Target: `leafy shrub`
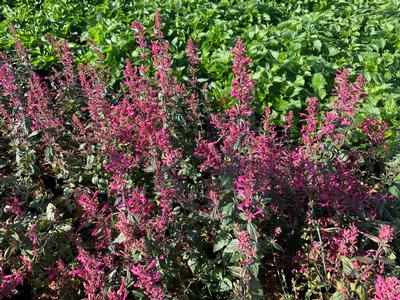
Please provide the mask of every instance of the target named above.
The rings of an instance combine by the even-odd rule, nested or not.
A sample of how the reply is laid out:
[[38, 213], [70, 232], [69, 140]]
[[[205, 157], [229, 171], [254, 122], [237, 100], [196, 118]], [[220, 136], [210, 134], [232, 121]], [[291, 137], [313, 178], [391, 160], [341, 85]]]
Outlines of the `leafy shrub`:
[[[370, 117], [365, 119], [359, 109], [366, 96], [364, 79], [360, 76], [351, 84], [348, 70], [337, 71], [335, 97], [329, 105], [322, 105], [317, 98], [310, 98], [305, 113], [300, 115], [301, 131], [296, 130], [293, 112], [287, 115], [282, 126], [274, 125], [269, 107], [261, 117], [254, 109], [255, 89], [243, 41], [238, 39], [233, 50], [233, 76], [231, 94], [234, 104], [222, 113], [215, 112], [205, 84], [197, 77], [199, 58], [197, 49], [192, 39], [187, 42], [187, 81], [181, 81], [173, 76], [170, 43], [164, 39], [162, 15], [157, 11], [154, 23], [154, 38], [149, 40], [145, 26], [138, 22], [132, 23], [141, 63], [135, 66], [129, 59], [125, 63], [123, 84], [116, 93], [107, 84], [107, 70], [89, 65], [76, 66], [67, 42], [48, 37], [64, 67], [44, 78], [33, 71], [26, 51], [16, 38], [17, 59], [3, 55], [0, 70], [1, 103], [2, 157], [0, 255], [0, 297], [4, 298], [24, 290], [33, 297], [105, 299], [151, 298], [197, 299], [212, 298], [265, 299], [278, 291], [290, 298], [310, 298], [355, 299], [398, 297], [397, 241], [393, 222], [385, 212], [399, 200], [385, 190], [397, 187], [394, 179], [384, 175], [383, 161], [387, 147], [385, 139], [386, 122]], [[275, 280], [275, 290], [269, 290]]]
[[[57, 55], [43, 35], [47, 32], [59, 39], [66, 39], [74, 51], [80, 55], [76, 58], [83, 63], [95, 63], [100, 55], [104, 55], [104, 65], [111, 68], [110, 79], [106, 83], [118, 89], [123, 77], [124, 60], [129, 57], [135, 65], [140, 63], [140, 52], [132, 51], [134, 42], [130, 39], [129, 25], [132, 20], [139, 20], [150, 29], [154, 10], [160, 9], [165, 16], [165, 37], [170, 43], [175, 75], [183, 78], [186, 62], [184, 53], [186, 40], [192, 39], [199, 43], [200, 60], [198, 75], [200, 80], [207, 81], [212, 88], [210, 92], [217, 107], [224, 109], [234, 104], [229, 96], [232, 78], [229, 51], [234, 45], [236, 37], [240, 36], [248, 46], [248, 54], [252, 59], [252, 68], [257, 79], [255, 108], [261, 112], [268, 105], [274, 113], [287, 114], [290, 109], [298, 112], [306, 107], [306, 99], [314, 95], [329, 103], [336, 69], [352, 68], [353, 72], [362, 74], [369, 83], [368, 88], [370, 95], [363, 104], [364, 115], [383, 118], [390, 126], [385, 134], [396, 142], [396, 129], [399, 125], [399, 64], [400, 60], [399, 39], [400, 28], [399, 17], [399, 2], [395, 0], [353, 1], [291, 1], [239, 1], [235, 0], [201, 1], [197, 0], [163, 1], [154, 0], [138, 1], [115, 0], [103, 1], [72, 0], [68, 1], [52, 0], [18, 0], [4, 2], [0, 7], [2, 11], [0, 30], [0, 49], [9, 53], [14, 45], [7, 30], [11, 22], [16, 26], [23, 44], [31, 50], [33, 66], [46, 72], [57, 63]], [[90, 47], [93, 42], [97, 48]], [[282, 119], [275, 119], [278, 124]]]

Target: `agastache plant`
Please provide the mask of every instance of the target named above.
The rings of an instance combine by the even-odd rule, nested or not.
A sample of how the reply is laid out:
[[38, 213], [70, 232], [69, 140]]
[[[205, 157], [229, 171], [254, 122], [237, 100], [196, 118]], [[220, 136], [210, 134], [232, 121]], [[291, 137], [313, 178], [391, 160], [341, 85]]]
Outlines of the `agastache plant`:
[[161, 10], [154, 15], [154, 30], [149, 30], [136, 20], [131, 25], [139, 56], [126, 59], [120, 88], [112, 91], [101, 67], [75, 64], [75, 56], [67, 43], [47, 36], [61, 62], [51, 75], [42, 77], [29, 66], [29, 56], [20, 42], [16, 43], [18, 58], [0, 55], [0, 148], [1, 154], [0, 211], [0, 298], [8, 298], [27, 290], [35, 300], [49, 295], [61, 299], [240, 299], [269, 299], [268, 286], [277, 281], [275, 292], [288, 297], [330, 299], [398, 299], [398, 281], [397, 252], [398, 244], [396, 217], [396, 199], [390, 195], [382, 173], [368, 168], [368, 163], [384, 160], [388, 146], [384, 136], [390, 125], [374, 117], [364, 117], [361, 104], [367, 96], [364, 79], [360, 76], [352, 83], [350, 70], [338, 70], [336, 77], [336, 87], [326, 101], [311, 97], [302, 112], [291, 112], [286, 116], [277, 115], [273, 106], [258, 109], [250, 58], [246, 52], [244, 40], [238, 38], [230, 53], [233, 61], [230, 106], [218, 113], [214, 105], [219, 99], [210, 99], [205, 85], [197, 78], [208, 76], [201, 63], [200, 49], [191, 38], [186, 43], [187, 66], [176, 73], [171, 45], [164, 37]]

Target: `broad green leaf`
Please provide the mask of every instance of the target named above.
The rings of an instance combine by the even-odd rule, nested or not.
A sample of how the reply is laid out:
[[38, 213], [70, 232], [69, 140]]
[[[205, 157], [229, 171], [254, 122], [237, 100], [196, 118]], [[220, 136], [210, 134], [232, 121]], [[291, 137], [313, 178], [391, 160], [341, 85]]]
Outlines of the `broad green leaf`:
[[319, 39], [317, 39], [313, 41], [313, 45], [315, 49], [318, 49], [316, 50], [321, 51], [322, 43]]
[[214, 244], [213, 248], [213, 252], [216, 252], [220, 250], [224, 247], [229, 244], [229, 238], [219, 237], [218, 236]]
[[344, 256], [341, 256], [342, 265], [342, 269], [344, 274], [349, 275], [351, 274], [354, 268], [352, 261], [348, 258]]
[[229, 203], [222, 207], [222, 211], [225, 216], [231, 216], [233, 214], [235, 206], [233, 202]]
[[367, 300], [367, 289], [365, 285], [361, 284], [359, 284], [356, 289], [356, 291], [360, 298], [360, 300]]
[[326, 83], [326, 81], [322, 73], [315, 73], [312, 78], [312, 86], [314, 90], [314, 91], [321, 99], [325, 97], [326, 95], [325, 87]]
[[225, 278], [222, 279], [219, 283], [219, 290], [222, 292], [228, 291], [232, 290], [233, 286], [233, 285], [230, 279], [229, 279], [225, 277]]
[[238, 239], [234, 239], [229, 242], [224, 250], [225, 253], [233, 253], [238, 251], [238, 245], [239, 241]]

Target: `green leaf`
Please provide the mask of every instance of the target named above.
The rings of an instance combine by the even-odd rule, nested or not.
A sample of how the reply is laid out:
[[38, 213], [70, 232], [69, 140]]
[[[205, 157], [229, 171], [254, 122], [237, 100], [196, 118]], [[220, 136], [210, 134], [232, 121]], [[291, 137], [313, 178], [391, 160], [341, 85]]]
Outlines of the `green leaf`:
[[353, 265], [352, 261], [348, 258], [344, 256], [341, 256], [342, 266], [343, 267], [342, 269], [344, 274], [349, 275], [352, 273], [353, 269]]
[[318, 97], [323, 98], [326, 96], [325, 85], [326, 85], [326, 81], [324, 77], [321, 73], [315, 73], [312, 78], [312, 86], [314, 90], [314, 92], [318, 94]]
[[380, 243], [380, 239], [376, 236], [371, 235], [366, 233], [364, 233], [364, 235], [373, 241], [377, 243]]
[[264, 297], [263, 290], [262, 286], [260, 282], [256, 277], [252, 277], [252, 278], [249, 283], [249, 285], [250, 293], [252, 297], [251, 299], [265, 299]]
[[72, 228], [73, 227], [69, 224], [63, 224], [59, 226], [58, 225], [56, 229], [61, 232], [69, 232]]
[[16, 241], [20, 241], [20, 238], [17, 232], [13, 232], [11, 235]]
[[234, 203], [230, 202], [232, 203], [229, 203], [222, 207], [222, 211], [225, 216], [231, 216], [233, 214], [234, 210]]
[[355, 259], [353, 260], [356, 260], [363, 263], [368, 264], [370, 264], [374, 262], [374, 259], [369, 257], [365, 257], [357, 256], [353, 258]]
[[335, 56], [340, 53], [340, 50], [338, 48], [334, 47], [330, 47], [329, 50], [329, 56]]
[[50, 221], [54, 221], [55, 219], [55, 215], [56, 207], [51, 203], [50, 202], [47, 206], [46, 211], [46, 219]]
[[319, 51], [321, 51], [322, 46], [322, 42], [318, 39], [314, 40], [313, 44], [314, 48], [318, 50]]
[[271, 242], [272, 246], [276, 249], [280, 251], [285, 251], [283, 249], [279, 244], [275, 242]]
[[247, 223], [247, 231], [252, 239], [255, 241], [257, 241], [257, 230], [255, 226], [251, 223]]
[[360, 300], [366, 300], [367, 298], [367, 289], [363, 284], [359, 284], [356, 289], [356, 291], [360, 298]]
[[250, 271], [253, 275], [253, 276], [257, 277], [258, 275], [259, 269], [259, 265], [261, 264], [257, 263], [254, 263], [249, 266]]
[[112, 243], [115, 244], [119, 244], [123, 243], [126, 239], [125, 235], [121, 232], [114, 240]]
[[195, 274], [196, 269], [197, 265], [197, 260], [193, 258], [189, 258], [188, 261], [188, 265], [193, 274]]
[[224, 247], [229, 244], [229, 240], [228, 238], [218, 237], [217, 238], [214, 244], [213, 248], [213, 252], [216, 252], [220, 250]]
[[330, 298], [330, 300], [346, 300], [346, 297], [340, 292], [338, 291], [334, 293]]
[[398, 187], [394, 185], [395, 186], [391, 186], [389, 189], [389, 192], [398, 199], [400, 199], [400, 191]]
[[388, 258], [382, 257], [378, 259], [380, 260], [378, 261], [380, 261], [385, 264], [388, 265], [396, 266], [394, 265], [396, 265], [396, 261]]
[[222, 279], [219, 283], [219, 290], [222, 292], [228, 291], [232, 290], [233, 286], [233, 285], [230, 279], [229, 279], [225, 277], [225, 278]]
[[238, 245], [239, 241], [238, 239], [234, 239], [230, 241], [224, 250], [225, 253], [233, 253], [238, 251]]

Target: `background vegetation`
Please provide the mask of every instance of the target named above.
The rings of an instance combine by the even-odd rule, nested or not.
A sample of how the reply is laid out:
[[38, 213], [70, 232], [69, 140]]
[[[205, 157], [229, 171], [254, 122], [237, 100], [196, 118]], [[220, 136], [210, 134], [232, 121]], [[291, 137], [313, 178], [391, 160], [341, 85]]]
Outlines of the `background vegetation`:
[[[164, 30], [166, 38], [171, 44], [176, 75], [180, 76], [187, 62], [184, 56], [185, 43], [190, 37], [200, 45], [201, 60], [199, 77], [208, 82], [221, 108], [232, 104], [228, 97], [231, 85], [229, 50], [233, 47], [235, 39], [240, 36], [246, 45], [257, 82], [257, 104], [261, 107], [270, 105], [275, 112], [285, 112], [304, 108], [306, 98], [315, 95], [323, 99], [329, 96], [336, 70], [346, 67], [366, 78], [370, 95], [364, 106], [364, 114], [376, 116], [389, 122], [392, 128], [399, 125], [400, 113], [398, 107], [400, 103], [399, 79], [400, 67], [400, 0], [348, 1], [288, 1], [241, 1], [235, 0], [207, 1], [187, 0], [145, 1], [28, 0], [4, 1], [1, 7], [0, 50], [12, 51], [14, 43], [7, 28], [12, 22], [15, 26], [22, 43], [31, 50], [33, 66], [45, 71], [57, 63], [56, 55], [44, 34], [49, 33], [56, 38], [66, 39], [76, 54], [76, 61], [83, 63], [95, 63], [100, 55], [104, 55], [104, 65], [111, 68], [111, 85], [122, 79], [123, 61], [128, 57], [133, 59], [134, 65], [139, 63], [139, 52], [134, 50], [130, 27], [131, 20], [138, 20], [149, 28], [156, 10], [160, 9], [164, 17], [165, 25]], [[394, 132], [388, 129], [387, 136], [393, 138]], [[96, 44], [98, 52], [90, 45], [89, 40]]]

